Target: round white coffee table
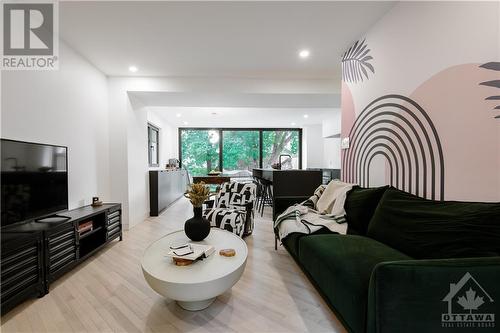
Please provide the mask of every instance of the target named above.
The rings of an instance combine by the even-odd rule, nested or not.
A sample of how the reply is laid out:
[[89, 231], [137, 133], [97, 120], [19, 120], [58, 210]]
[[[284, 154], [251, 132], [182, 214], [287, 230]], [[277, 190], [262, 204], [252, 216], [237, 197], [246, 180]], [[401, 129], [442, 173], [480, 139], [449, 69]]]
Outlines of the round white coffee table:
[[[150, 287], [161, 295], [174, 300], [184, 309], [192, 311], [202, 310], [210, 305], [215, 299], [219, 295], [230, 289], [240, 278], [245, 268], [248, 251], [246, 244], [241, 238], [227, 231], [212, 227], [209, 237], [197, 244], [207, 244], [215, 247], [215, 252], [207, 258], [187, 266], [176, 266], [170, 257], [166, 257], [171, 245], [181, 242], [191, 242], [182, 230], [171, 233], [156, 241], [147, 248], [141, 262], [143, 274]], [[219, 249], [233, 248], [237, 252], [234, 257], [219, 256]]]

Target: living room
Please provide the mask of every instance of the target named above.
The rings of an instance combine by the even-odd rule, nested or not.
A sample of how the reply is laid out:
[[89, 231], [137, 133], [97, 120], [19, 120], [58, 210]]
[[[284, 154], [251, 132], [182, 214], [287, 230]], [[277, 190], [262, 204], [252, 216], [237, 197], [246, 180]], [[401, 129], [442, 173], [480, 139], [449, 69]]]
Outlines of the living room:
[[3, 1], [2, 6], [1, 134], [2, 144], [2, 257], [1, 327], [4, 332], [134, 331], [379, 332], [494, 332], [499, 308], [500, 245], [500, 2], [374, 1], [267, 2], [113, 1]]

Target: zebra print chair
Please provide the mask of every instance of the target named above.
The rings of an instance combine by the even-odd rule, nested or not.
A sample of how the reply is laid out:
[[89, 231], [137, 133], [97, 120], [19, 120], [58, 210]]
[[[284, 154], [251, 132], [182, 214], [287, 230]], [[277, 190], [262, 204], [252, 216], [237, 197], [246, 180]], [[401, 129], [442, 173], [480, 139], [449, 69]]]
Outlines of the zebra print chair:
[[221, 185], [220, 191], [217, 195], [212, 208], [205, 210], [204, 217], [208, 219], [212, 227], [217, 227], [234, 233], [241, 237], [251, 234], [253, 230], [254, 220], [254, 205], [256, 194], [256, 185], [252, 183], [227, 182]]

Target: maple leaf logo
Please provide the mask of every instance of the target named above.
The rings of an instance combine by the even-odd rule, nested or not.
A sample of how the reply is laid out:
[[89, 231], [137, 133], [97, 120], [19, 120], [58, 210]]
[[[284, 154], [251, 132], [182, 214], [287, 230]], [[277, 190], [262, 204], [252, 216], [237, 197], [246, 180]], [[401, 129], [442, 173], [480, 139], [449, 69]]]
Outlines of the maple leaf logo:
[[484, 302], [483, 297], [480, 296], [476, 296], [476, 292], [470, 288], [466, 291], [465, 296], [460, 296], [458, 299], [457, 303], [462, 306], [465, 310], [469, 310], [472, 314], [472, 310], [477, 310]]

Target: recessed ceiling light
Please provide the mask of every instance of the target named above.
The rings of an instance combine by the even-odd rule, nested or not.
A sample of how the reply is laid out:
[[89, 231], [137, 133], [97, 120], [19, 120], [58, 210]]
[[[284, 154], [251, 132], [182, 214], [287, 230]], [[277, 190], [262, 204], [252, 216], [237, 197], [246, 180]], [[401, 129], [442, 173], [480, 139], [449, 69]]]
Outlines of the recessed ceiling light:
[[303, 49], [299, 51], [299, 57], [303, 59], [305, 59], [309, 57], [310, 55], [310, 51], [307, 49]]
[[134, 73], [138, 71], [138, 68], [135, 66], [130, 66], [129, 69], [130, 72]]
[[293, 122], [292, 121], [291, 126], [295, 126], [296, 124], [297, 123]]
[[188, 125], [188, 122], [186, 121], [183, 122], [184, 125]]
[[303, 117], [306, 119], [309, 117], [308, 114], [304, 114]]
[[181, 116], [180, 112], [179, 114], [178, 112], [176, 115], [177, 118], [180, 118]]

